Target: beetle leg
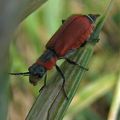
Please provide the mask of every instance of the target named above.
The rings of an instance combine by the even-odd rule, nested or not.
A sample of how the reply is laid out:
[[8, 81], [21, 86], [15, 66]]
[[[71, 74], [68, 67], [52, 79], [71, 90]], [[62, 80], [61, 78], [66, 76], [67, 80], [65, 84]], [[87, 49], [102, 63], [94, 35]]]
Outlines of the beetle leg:
[[86, 45], [87, 41], [86, 41], [83, 43], [82, 44], [80, 47], [84, 47]]
[[[100, 38], [97, 38], [95, 39], [96, 43], [99, 42]], [[91, 39], [86, 40], [89, 42], [91, 42]]]
[[63, 19], [62, 22], [63, 25], [66, 20]]
[[99, 42], [100, 38], [98, 38], [97, 37], [96, 42]]
[[87, 71], [88, 71], [88, 68], [86, 68], [82, 66], [74, 61], [71, 60], [67, 58], [63, 58], [69, 63], [75, 65], [77, 65], [81, 68]]
[[46, 85], [47, 77], [47, 73], [45, 74], [44, 85], [40, 88], [39, 92], [43, 90]]
[[67, 99], [68, 99], [68, 96], [67, 96], [64, 86], [65, 88], [65, 77], [62, 71], [59, 67], [58, 65], [54, 65], [56, 66], [56, 70], [59, 72], [63, 79], [62, 89], [64, 94]]

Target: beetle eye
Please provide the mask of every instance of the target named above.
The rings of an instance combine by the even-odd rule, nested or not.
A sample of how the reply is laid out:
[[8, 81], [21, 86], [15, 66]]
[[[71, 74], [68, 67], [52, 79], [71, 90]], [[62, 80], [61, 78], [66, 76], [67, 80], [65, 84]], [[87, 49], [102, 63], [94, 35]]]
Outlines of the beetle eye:
[[38, 66], [35, 71], [36, 74], [40, 74], [41, 75], [45, 73], [45, 68], [40, 66]]
[[41, 66], [40, 72], [42, 75], [45, 71], [46, 70], [42, 67]]
[[46, 70], [43, 66], [34, 64], [28, 69], [31, 74], [31, 75], [36, 76], [37, 76], [41, 77], [45, 74]]

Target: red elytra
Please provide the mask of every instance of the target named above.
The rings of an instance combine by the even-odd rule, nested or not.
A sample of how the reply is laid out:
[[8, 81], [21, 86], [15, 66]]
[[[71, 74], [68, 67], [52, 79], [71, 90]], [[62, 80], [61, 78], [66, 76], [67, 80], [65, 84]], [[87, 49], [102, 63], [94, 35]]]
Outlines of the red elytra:
[[93, 24], [91, 24], [91, 21], [84, 15], [72, 15], [72, 16], [68, 18], [55, 34], [53, 36], [47, 44], [46, 46], [47, 50], [49, 48], [55, 49], [53, 50], [61, 57], [65, 56], [68, 52], [69, 50], [76, 49], [80, 47], [84, 41], [86, 41], [92, 32], [93, 28]]
[[[71, 16], [67, 19], [65, 21], [55, 34], [52, 37], [48, 42], [46, 46], [46, 50], [44, 52], [33, 65], [28, 68], [28, 71], [30, 72], [18, 73], [11, 73], [9, 74], [16, 75], [29, 75], [29, 80], [33, 85], [37, 85], [36, 84], [39, 80], [41, 78], [46, 74], [47, 70], [50, 70], [54, 67], [52, 66], [56, 66], [56, 70], [60, 73], [63, 79], [63, 89], [65, 94], [64, 86], [65, 82], [65, 78], [64, 75], [61, 70], [56, 64], [56, 61], [62, 58], [66, 59], [69, 63], [73, 64], [78, 65], [78, 64], [73, 61], [69, 60], [68, 55], [78, 48], [84, 45], [85, 43], [89, 38], [94, 28], [94, 24], [96, 20], [96, 18], [100, 15], [90, 14], [88, 15], [73, 15]], [[79, 65], [79, 66], [84, 69], [87, 69], [85, 68]], [[46, 81], [45, 79], [45, 83], [46, 85]]]

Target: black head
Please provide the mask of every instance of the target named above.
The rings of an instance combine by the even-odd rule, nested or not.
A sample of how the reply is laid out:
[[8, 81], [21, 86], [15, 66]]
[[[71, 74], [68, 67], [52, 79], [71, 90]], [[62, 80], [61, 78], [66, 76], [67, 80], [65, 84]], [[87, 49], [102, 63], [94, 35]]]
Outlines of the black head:
[[98, 14], [88, 14], [87, 16], [92, 23], [95, 23], [96, 19], [101, 15]]
[[12, 75], [20, 75], [29, 76], [29, 82], [34, 85], [38, 84], [37, 83], [40, 79], [40, 77], [41, 79], [46, 72], [46, 69], [42, 66], [41, 65], [33, 64], [32, 66], [28, 68], [28, 70], [29, 72], [15, 73], [9, 73]]
[[33, 83], [31, 84], [36, 85], [37, 83], [40, 79], [40, 77], [41, 79], [46, 72], [46, 69], [41, 65], [33, 64], [32, 66], [28, 68], [29, 74], [30, 72], [29, 79], [30, 83]]

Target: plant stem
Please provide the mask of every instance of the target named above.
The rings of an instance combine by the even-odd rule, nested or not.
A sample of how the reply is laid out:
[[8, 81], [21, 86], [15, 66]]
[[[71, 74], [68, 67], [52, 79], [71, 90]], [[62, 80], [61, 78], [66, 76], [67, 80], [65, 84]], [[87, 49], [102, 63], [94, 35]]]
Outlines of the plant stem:
[[109, 110], [108, 120], [117, 120], [117, 116], [120, 108], [120, 74], [118, 80], [118, 81], [116, 85], [115, 95], [114, 96], [111, 107], [110, 112]]

